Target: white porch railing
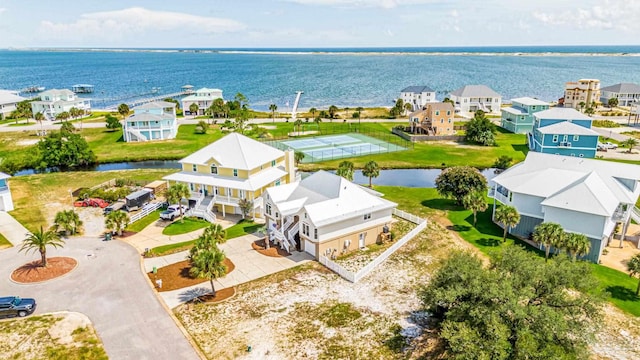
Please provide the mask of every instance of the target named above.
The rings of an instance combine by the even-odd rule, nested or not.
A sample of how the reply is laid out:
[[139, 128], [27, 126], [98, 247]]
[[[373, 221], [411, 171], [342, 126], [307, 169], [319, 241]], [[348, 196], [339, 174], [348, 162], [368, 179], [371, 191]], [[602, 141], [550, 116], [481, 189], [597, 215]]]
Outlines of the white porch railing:
[[148, 140], [146, 136], [144, 135], [138, 130], [134, 128], [129, 127], [125, 127], [125, 132], [129, 133], [130, 135], [134, 135], [140, 141], [146, 141]]
[[634, 206], [631, 213], [631, 217], [636, 223], [640, 223], [640, 210], [639, 208]]
[[290, 243], [293, 247], [296, 247], [295, 236], [299, 231], [299, 222], [295, 222], [287, 232], [287, 238]]
[[155, 203], [151, 203], [144, 207], [142, 210], [135, 214], [130, 217], [129, 224], [131, 224], [143, 218], [159, 208], [162, 207], [163, 204], [159, 202]]

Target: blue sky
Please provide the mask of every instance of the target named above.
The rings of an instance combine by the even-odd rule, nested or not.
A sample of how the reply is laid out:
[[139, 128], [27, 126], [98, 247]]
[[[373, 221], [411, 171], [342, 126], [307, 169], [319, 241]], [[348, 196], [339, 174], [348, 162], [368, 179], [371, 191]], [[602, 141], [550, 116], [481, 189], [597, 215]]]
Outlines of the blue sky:
[[157, 1], [149, 0], [70, 1], [0, 0], [0, 48], [15, 47], [159, 47], [167, 48], [274, 47], [359, 47], [541, 45], [583, 45], [587, 44], [640, 45], [640, 1], [620, 0], [579, 1], [553, 0], [260, 0]]

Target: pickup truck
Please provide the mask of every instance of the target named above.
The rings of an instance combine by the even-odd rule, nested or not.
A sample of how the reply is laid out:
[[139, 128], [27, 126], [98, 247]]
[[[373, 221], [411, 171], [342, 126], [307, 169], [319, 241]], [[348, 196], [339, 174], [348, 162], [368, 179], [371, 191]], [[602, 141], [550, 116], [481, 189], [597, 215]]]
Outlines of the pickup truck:
[[175, 218], [180, 216], [181, 212], [180, 208], [182, 207], [182, 213], [186, 212], [188, 208], [184, 205], [170, 205], [168, 208], [160, 213], [160, 218], [164, 220], [168, 220], [172, 221]]

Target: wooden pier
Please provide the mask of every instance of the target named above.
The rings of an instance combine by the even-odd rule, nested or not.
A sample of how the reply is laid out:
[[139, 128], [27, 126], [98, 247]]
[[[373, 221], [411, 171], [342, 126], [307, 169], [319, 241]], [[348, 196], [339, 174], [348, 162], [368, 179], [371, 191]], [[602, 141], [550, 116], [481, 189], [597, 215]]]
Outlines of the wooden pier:
[[[165, 94], [147, 98], [139, 99], [128, 102], [123, 102], [126, 104], [131, 108], [132, 108], [148, 103], [156, 101], [161, 101], [167, 98], [171, 98], [183, 96], [188, 95], [193, 93], [193, 91], [186, 90], [188, 91], [182, 91], [174, 93]], [[111, 105], [105, 108], [107, 110], [117, 110], [118, 104], [114, 104], [116, 105]]]

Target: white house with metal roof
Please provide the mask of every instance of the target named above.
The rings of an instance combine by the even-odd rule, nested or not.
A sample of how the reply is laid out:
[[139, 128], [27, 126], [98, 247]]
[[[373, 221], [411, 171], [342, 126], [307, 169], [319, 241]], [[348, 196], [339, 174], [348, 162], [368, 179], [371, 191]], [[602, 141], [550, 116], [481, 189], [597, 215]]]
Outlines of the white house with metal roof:
[[618, 106], [631, 106], [632, 103], [640, 102], [640, 85], [632, 83], [620, 83], [614, 85], [608, 86], [600, 89], [601, 93], [601, 97], [600, 101], [605, 105], [608, 104], [609, 99], [614, 98], [618, 98]]
[[483, 85], [467, 85], [450, 93], [450, 99], [453, 100], [456, 111], [466, 113], [468, 112], [473, 113], [479, 110], [481, 110], [487, 113], [500, 114], [500, 111], [502, 99], [501, 95], [496, 92], [487, 86]]
[[84, 111], [88, 114], [91, 110], [91, 106], [90, 99], [78, 97], [75, 93], [67, 89], [50, 89], [39, 94], [41, 101], [32, 101], [31, 103], [32, 111], [34, 115], [39, 112], [43, 114], [47, 120], [55, 120], [57, 115], [63, 112], [68, 112], [72, 108], [76, 108]]
[[206, 110], [212, 105], [213, 101], [219, 98], [222, 99], [223, 97], [223, 91], [219, 89], [201, 88], [197, 90], [196, 89], [195, 93], [182, 98], [182, 107], [184, 111], [190, 111], [190, 106], [195, 103], [198, 107], [198, 113], [190, 115], [205, 115]]
[[524, 162], [515, 165], [492, 179], [489, 194], [494, 200], [493, 209], [494, 216], [497, 203], [515, 207], [522, 218], [517, 226], [509, 229], [509, 233], [525, 238], [530, 238], [536, 226], [543, 222], [552, 222], [560, 224], [565, 231], [587, 235], [591, 242], [591, 249], [586, 258], [594, 262], [598, 262], [605, 246], [610, 245], [617, 223], [623, 235], [632, 217], [640, 221], [640, 211], [634, 206], [640, 195], [640, 166], [606, 161], [548, 154], [533, 152], [529, 152]]
[[10, 190], [7, 180], [11, 177], [10, 175], [0, 172], [0, 211], [4, 211], [6, 212], [14, 210], [14, 207]]
[[436, 94], [434, 90], [426, 86], [410, 86], [401, 90], [400, 97], [406, 105], [408, 103], [413, 106], [412, 111], [422, 110], [426, 105], [428, 103], [432, 102], [436, 102]]
[[307, 252], [317, 259], [322, 255], [329, 257], [337, 256], [377, 242], [381, 235], [392, 221], [392, 211], [398, 205], [382, 198], [382, 194], [355, 184], [337, 175], [324, 171], [319, 171], [302, 180], [285, 185], [268, 188], [264, 194], [265, 214], [270, 240], [274, 241], [287, 250], [294, 249]]
[[237, 133], [231, 133], [186, 157], [179, 161], [183, 167], [181, 171], [164, 177], [165, 180], [187, 184], [192, 192], [190, 203], [192, 214], [214, 222], [216, 212], [225, 217], [227, 213], [234, 214], [241, 214], [239, 203], [241, 199], [252, 201], [255, 216], [262, 217], [263, 209], [262, 193], [269, 187], [290, 183], [296, 181], [296, 174], [293, 150], [282, 151]]
[[155, 101], [138, 106], [133, 109], [133, 114], [124, 120], [123, 133], [124, 140], [127, 142], [136, 142], [154, 140], [163, 140], [176, 138], [178, 127], [176, 112], [176, 104], [164, 101]]
[[27, 99], [18, 95], [18, 92], [14, 91], [6, 90], [0, 90], [0, 114], [2, 118], [6, 118], [10, 114], [17, 109], [17, 104]]

